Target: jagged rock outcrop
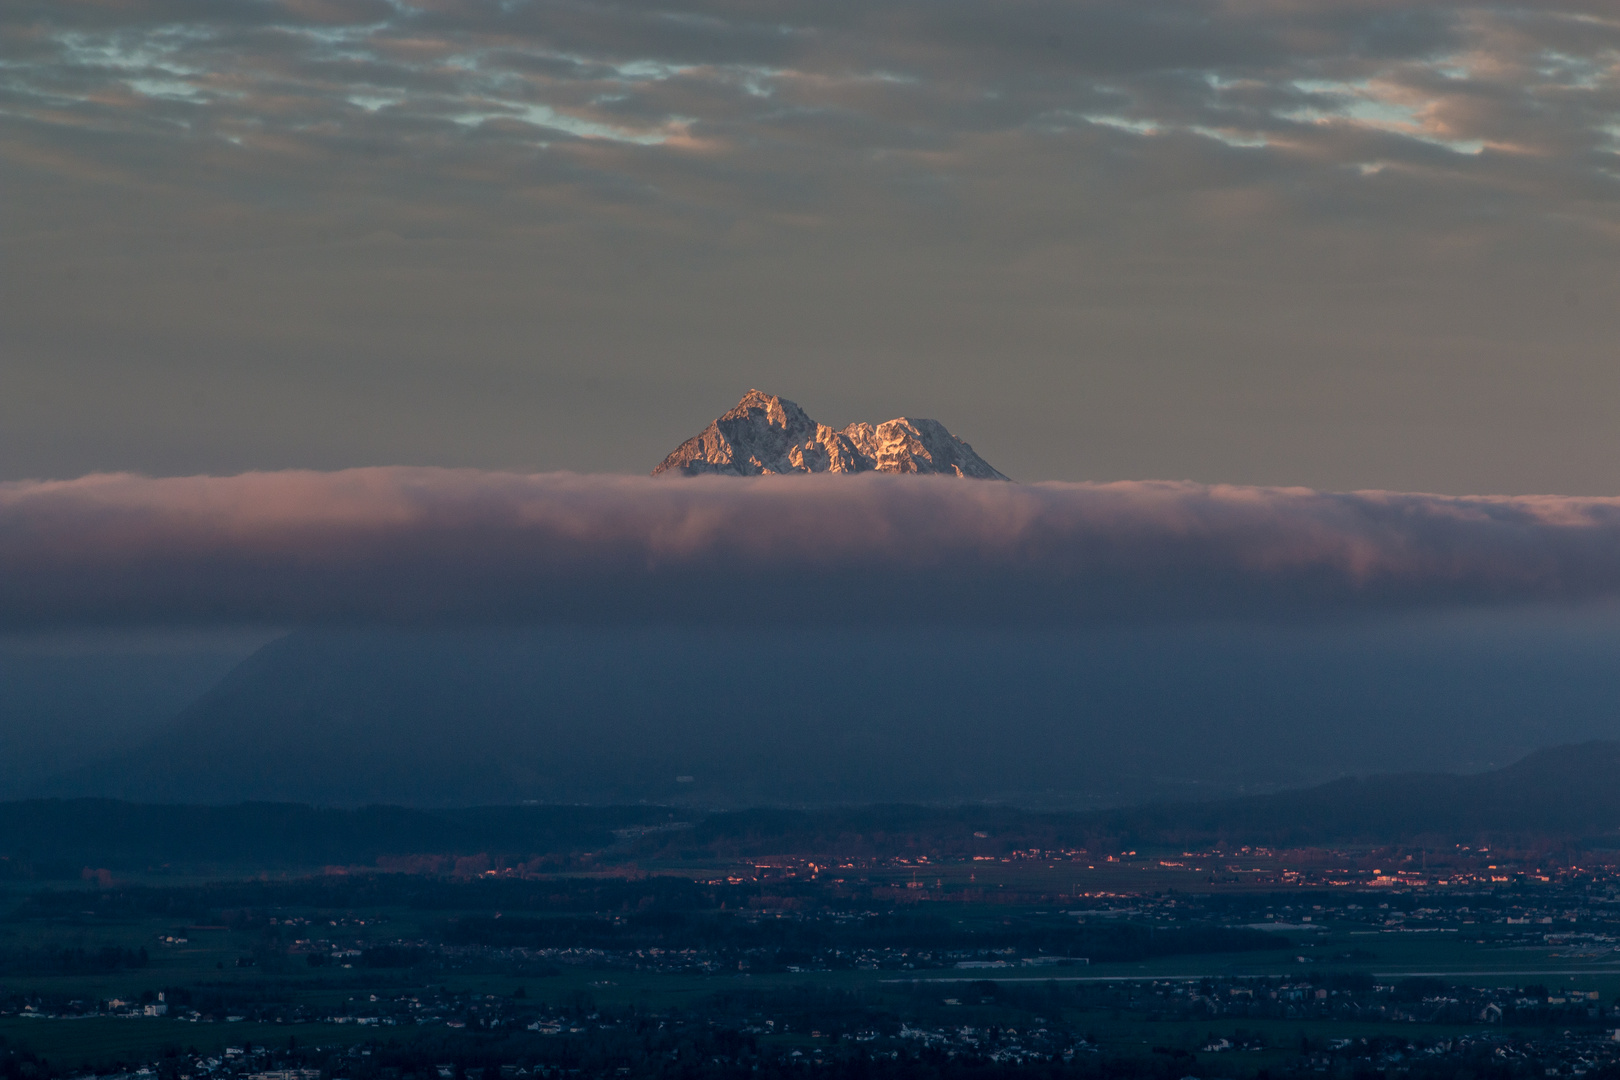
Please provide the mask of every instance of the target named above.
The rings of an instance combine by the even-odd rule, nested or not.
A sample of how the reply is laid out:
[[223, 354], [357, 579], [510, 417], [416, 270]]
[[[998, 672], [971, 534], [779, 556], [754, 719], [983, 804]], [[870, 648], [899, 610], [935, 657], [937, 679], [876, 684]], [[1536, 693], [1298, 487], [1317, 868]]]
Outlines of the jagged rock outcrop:
[[1008, 479], [936, 420], [901, 417], [876, 425], [855, 422], [840, 430], [815, 422], [794, 402], [752, 389], [736, 405], [665, 458], [652, 474], [704, 475], [713, 474], [742, 476], [802, 472], [860, 473], [869, 471], [948, 475], [981, 479]]

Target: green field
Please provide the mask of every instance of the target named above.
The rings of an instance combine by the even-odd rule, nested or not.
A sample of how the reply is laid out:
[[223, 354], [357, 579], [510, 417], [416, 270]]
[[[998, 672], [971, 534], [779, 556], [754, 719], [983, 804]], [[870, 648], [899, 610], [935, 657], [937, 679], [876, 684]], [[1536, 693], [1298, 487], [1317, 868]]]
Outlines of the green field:
[[[1042, 1022], [1089, 1034], [1103, 1051], [1195, 1053], [1212, 1038], [1257, 1038], [1267, 1049], [1232, 1052], [1229, 1057], [1264, 1064], [1326, 1040], [1478, 1034], [1482, 1028], [1383, 1020], [1160, 1019], [1146, 1006], [1039, 996], [1047, 985], [1080, 988], [1208, 978], [1309, 980], [1331, 975], [1363, 975], [1384, 984], [1419, 975], [1476, 987], [1514, 987], [1540, 983], [1557, 990], [1597, 991], [1605, 1009], [1620, 1001], [1620, 953], [1587, 960], [1526, 934], [1509, 944], [1485, 926], [1422, 933], [1370, 928], [1368, 922], [1319, 920], [1320, 931], [1287, 931], [1287, 947], [1264, 951], [1173, 955], [1138, 961], [1049, 968], [783, 971], [660, 971], [556, 963], [547, 971], [518, 972], [487, 960], [380, 969], [308, 964], [300, 954], [265, 949], [265, 911], [252, 921], [227, 912], [205, 926], [186, 916], [109, 917], [93, 910], [96, 893], [73, 887], [51, 917], [13, 917], [0, 923], [0, 956], [37, 958], [54, 950], [146, 949], [146, 965], [80, 973], [0, 967], [0, 999], [138, 1001], [174, 987], [227, 1000], [265, 1000], [322, 1013], [357, 996], [480, 995], [558, 1009], [705, 1013], [715, 1002], [750, 994], [784, 998], [804, 989], [845, 993], [862, 1007], [929, 1025], [994, 1025], [1019, 1029]], [[865, 887], [891, 890], [885, 905], [930, 914], [959, 927], [995, 927], [1013, 918], [1057, 920], [1079, 894], [1137, 895], [1263, 895], [1252, 883], [1202, 884], [1186, 873], [1144, 867], [962, 864], [860, 871]], [[0, 1019], [0, 1039], [71, 1069], [140, 1062], [172, 1050], [214, 1053], [229, 1045], [314, 1046], [447, 1035], [443, 1027], [230, 1022], [215, 1014], [211, 1023], [162, 1018]], [[395, 905], [350, 910], [279, 912], [307, 919], [294, 934], [382, 943], [428, 937], [448, 919], [490, 913]], [[739, 872], [737, 867], [658, 867], [640, 869], [688, 878]], [[1024, 994], [987, 999], [978, 985], [988, 981]], [[15, 887], [0, 902], [20, 911], [29, 890]], [[761, 1041], [791, 1047], [811, 1036], [772, 1034]], [[834, 888], [836, 875], [856, 872], [833, 870], [820, 875], [817, 888]], [[1259, 903], [1281, 905], [1290, 895], [1272, 888]], [[175, 880], [155, 876], [149, 883], [174, 888]], [[1372, 906], [1391, 894], [1363, 894]], [[778, 871], [786, 893], [791, 871]]]
[[291, 1039], [300, 1045], [346, 1045], [375, 1037], [375, 1033], [349, 1025], [277, 1025], [242, 1022], [205, 1024], [163, 1019], [129, 1019], [107, 1018], [39, 1020], [0, 1018], [0, 1036], [8, 1045], [27, 1050], [69, 1069], [105, 1067], [120, 1063], [132, 1064], [163, 1056], [167, 1050], [220, 1054], [226, 1048], [248, 1045], [285, 1047]]

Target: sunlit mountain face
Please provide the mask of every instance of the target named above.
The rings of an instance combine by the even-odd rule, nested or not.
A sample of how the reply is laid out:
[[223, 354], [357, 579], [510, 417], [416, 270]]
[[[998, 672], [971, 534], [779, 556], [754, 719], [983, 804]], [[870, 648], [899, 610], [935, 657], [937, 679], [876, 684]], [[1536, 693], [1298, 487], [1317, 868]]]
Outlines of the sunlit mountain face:
[[672, 452], [653, 470], [654, 474], [755, 476], [771, 474], [883, 472], [981, 479], [1008, 479], [936, 420], [901, 417], [878, 424], [852, 423], [840, 431], [812, 420], [797, 403], [752, 389], [737, 404]]

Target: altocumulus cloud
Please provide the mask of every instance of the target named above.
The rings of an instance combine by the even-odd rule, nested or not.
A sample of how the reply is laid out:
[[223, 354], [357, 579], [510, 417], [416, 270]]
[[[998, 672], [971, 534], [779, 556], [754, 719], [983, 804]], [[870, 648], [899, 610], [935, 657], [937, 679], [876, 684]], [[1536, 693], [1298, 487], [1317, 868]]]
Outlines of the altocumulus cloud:
[[1158, 482], [1013, 484], [889, 476], [679, 480], [406, 468], [159, 479], [122, 474], [0, 485], [0, 619], [15, 628], [89, 622], [264, 621], [272, 622], [521, 620], [1074, 622], [1136, 616], [1297, 615], [1438, 604], [1598, 599], [1620, 589], [1620, 498], [1457, 497], [1381, 492], [1348, 493]]
[[[974, 416], [973, 435], [1010, 474], [1045, 478], [1151, 475], [1453, 490], [1609, 490], [1610, 382], [1620, 224], [1620, 25], [1613, 0], [916, 0], [620, 3], [567, 0], [12, 0], [0, 5], [0, 229], [7, 265], [29, 267], [0, 290], [0, 458], [8, 475], [74, 475], [112, 466], [165, 474], [408, 460], [488, 467], [630, 470], [668, 450], [659, 420], [674, 403], [698, 416], [745, 384], [788, 386], [829, 413]], [[606, 422], [650, 432], [607, 451], [595, 436]]]

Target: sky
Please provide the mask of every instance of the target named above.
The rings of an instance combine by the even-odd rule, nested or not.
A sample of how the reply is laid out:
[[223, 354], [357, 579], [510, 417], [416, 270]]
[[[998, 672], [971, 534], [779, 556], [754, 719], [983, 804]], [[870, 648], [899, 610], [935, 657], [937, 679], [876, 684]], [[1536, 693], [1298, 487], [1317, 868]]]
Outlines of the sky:
[[784, 395], [832, 425], [904, 415], [939, 418], [1003, 472], [1023, 481], [1175, 481], [1478, 494], [1620, 495], [1620, 364], [1620, 12], [1601, 0], [1489, 4], [1415, 0], [1198, 0], [557, 3], [522, 0], [10, 0], [0, 18], [0, 480], [65, 479], [107, 470], [161, 476], [377, 466], [642, 473], [752, 387]]

